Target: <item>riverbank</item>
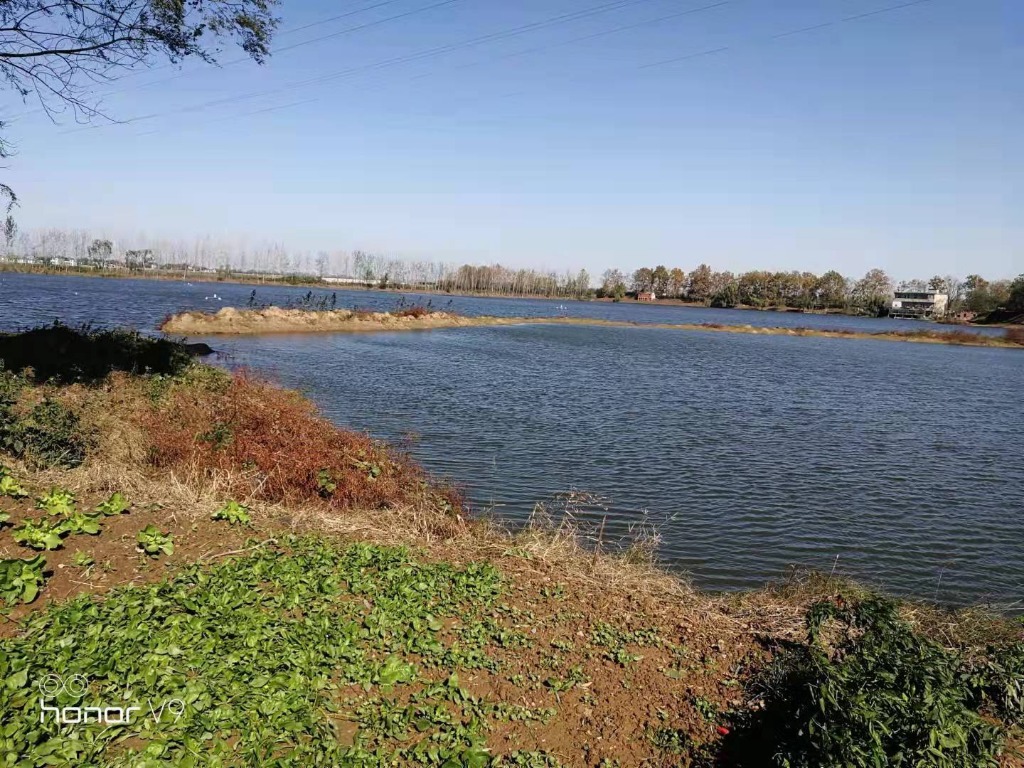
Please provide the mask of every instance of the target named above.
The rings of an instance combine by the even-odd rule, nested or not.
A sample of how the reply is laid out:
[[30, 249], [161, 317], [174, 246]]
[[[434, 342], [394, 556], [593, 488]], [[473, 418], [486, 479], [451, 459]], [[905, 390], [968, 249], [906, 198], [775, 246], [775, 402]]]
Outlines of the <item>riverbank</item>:
[[[651, 564], [651, 538], [617, 554], [593, 550], [558, 508], [539, 508], [531, 525], [515, 534], [470, 513], [456, 489], [426, 473], [395, 448], [330, 424], [298, 393], [198, 364], [180, 344], [116, 332], [83, 333], [60, 327], [0, 337], [0, 429], [3, 440], [0, 534], [0, 752], [22, 765], [71, 764], [277, 764], [521, 766], [778, 765], [766, 756], [787, 754], [795, 765], [818, 765], [855, 747], [877, 757], [909, 752], [930, 765], [1023, 764], [1013, 753], [1024, 681], [1022, 625], [983, 611], [949, 612], [935, 606], [887, 603], [837, 579], [811, 578], [758, 592], [725, 596], [703, 593]], [[169, 704], [171, 712], [114, 725], [59, 723], [39, 712], [40, 693], [64, 707]], [[879, 721], [898, 736], [873, 745], [860, 724]], [[811, 719], [834, 743], [806, 731]], [[835, 703], [819, 703], [815, 691], [827, 691]]]
[[414, 307], [394, 312], [374, 312], [355, 310], [317, 310], [277, 308], [241, 309], [226, 307], [216, 312], [182, 312], [166, 318], [159, 328], [163, 333], [184, 336], [286, 334], [297, 333], [352, 333], [544, 324], [718, 332], [831, 338], [864, 339], [1024, 349], [1024, 334], [1009, 329], [1004, 336], [991, 336], [956, 330], [938, 330], [931, 328], [876, 333], [803, 328], [761, 327], [712, 323], [693, 324], [643, 323], [574, 317], [514, 317], [468, 316]]

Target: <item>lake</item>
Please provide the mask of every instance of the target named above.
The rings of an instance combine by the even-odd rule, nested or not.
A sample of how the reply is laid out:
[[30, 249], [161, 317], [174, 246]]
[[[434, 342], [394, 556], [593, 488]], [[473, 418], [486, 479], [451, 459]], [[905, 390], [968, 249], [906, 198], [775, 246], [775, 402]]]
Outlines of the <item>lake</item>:
[[[1019, 450], [1024, 429], [1024, 351], [861, 340], [676, 331], [660, 329], [530, 325], [404, 333], [209, 339], [233, 364], [250, 366], [310, 395], [335, 422], [408, 443], [410, 452], [428, 468], [464, 484], [475, 507], [515, 524], [526, 520], [536, 502], [575, 488], [606, 500], [580, 509], [580, 517], [615, 543], [641, 524], [659, 527], [661, 559], [708, 589], [760, 587], [795, 565], [842, 573], [898, 593], [959, 604], [987, 602], [1016, 611], [1024, 590], [1024, 461]], [[0, 327], [11, 329], [47, 322], [125, 324], [151, 331], [165, 314], [186, 309], [245, 304], [254, 286], [3, 274], [0, 278]], [[570, 315], [657, 323], [720, 323], [879, 330], [918, 327], [909, 321], [604, 303], [432, 296], [421, 300], [465, 313], [510, 316]], [[337, 291], [338, 305], [390, 309], [399, 297], [381, 292]], [[280, 303], [303, 296], [308, 289], [256, 287], [258, 301]]]

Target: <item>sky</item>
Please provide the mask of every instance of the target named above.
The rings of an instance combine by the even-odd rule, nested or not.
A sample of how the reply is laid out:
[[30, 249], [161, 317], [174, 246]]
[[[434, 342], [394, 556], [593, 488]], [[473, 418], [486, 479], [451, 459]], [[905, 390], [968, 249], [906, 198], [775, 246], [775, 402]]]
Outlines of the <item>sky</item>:
[[703, 261], [718, 269], [838, 270], [853, 277], [878, 266], [900, 279], [951, 273], [1009, 277], [1024, 272], [1024, 6], [1014, 0], [928, 0], [877, 14], [902, 0], [415, 0], [284, 0], [274, 54], [264, 67], [245, 60], [239, 49], [224, 49], [219, 69], [193, 62], [143, 71], [95, 89], [106, 119], [80, 126], [69, 113], [53, 121], [9, 90], [0, 93], [0, 115], [16, 151], [2, 177], [20, 195], [19, 224], [176, 238], [203, 236], [275, 240], [295, 249], [358, 249], [414, 258], [552, 269], [631, 270], [654, 263], [690, 269]]

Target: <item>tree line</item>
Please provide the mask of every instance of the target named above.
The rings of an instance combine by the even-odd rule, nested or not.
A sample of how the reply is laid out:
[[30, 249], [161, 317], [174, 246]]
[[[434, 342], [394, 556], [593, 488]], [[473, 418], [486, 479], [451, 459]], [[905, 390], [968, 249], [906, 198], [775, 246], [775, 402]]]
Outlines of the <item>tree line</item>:
[[928, 279], [915, 279], [897, 284], [883, 269], [872, 269], [859, 279], [845, 276], [833, 269], [820, 275], [811, 272], [751, 270], [737, 275], [729, 271], [716, 271], [706, 264], [701, 264], [688, 273], [677, 267], [671, 269], [661, 265], [637, 269], [629, 276], [615, 268], [603, 273], [596, 295], [620, 299], [642, 292], [653, 292], [657, 297], [721, 307], [745, 306], [850, 311], [878, 314], [887, 310], [896, 291], [932, 291], [948, 295], [949, 311], [990, 312], [1000, 307], [1010, 307], [1024, 288], [1024, 275], [1014, 280], [987, 280], [976, 273], [962, 279], [954, 275], [936, 275]]
[[784, 307], [879, 314], [888, 309], [895, 290], [934, 290], [948, 295], [950, 310], [988, 313], [1000, 307], [1013, 308], [1024, 289], [1024, 279], [990, 281], [974, 273], [963, 279], [950, 274], [897, 283], [882, 269], [872, 269], [858, 279], [830, 270], [820, 275], [811, 272], [754, 270], [738, 274], [701, 264], [688, 272], [678, 267], [642, 267], [629, 274], [617, 269], [605, 270], [596, 286], [587, 270], [563, 271], [448, 263], [427, 259], [413, 259], [358, 250], [294, 251], [279, 243], [201, 237], [190, 241], [149, 238], [143, 235], [120, 239], [79, 230], [40, 229], [22, 233], [9, 226], [4, 232], [8, 260], [29, 260], [46, 266], [95, 269], [116, 266], [130, 270], [202, 270], [233, 274], [277, 276], [296, 275], [306, 278], [345, 277], [376, 288], [425, 289], [494, 295], [576, 299], [599, 298], [624, 299], [649, 290], [658, 297], [718, 307]]

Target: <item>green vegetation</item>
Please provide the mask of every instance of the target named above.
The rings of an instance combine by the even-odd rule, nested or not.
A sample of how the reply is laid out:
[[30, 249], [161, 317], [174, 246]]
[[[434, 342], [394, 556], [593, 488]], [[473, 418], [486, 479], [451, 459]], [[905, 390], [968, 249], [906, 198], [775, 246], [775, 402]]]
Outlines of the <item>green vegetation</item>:
[[36, 521], [26, 520], [20, 525], [13, 528], [12, 535], [15, 541], [27, 547], [39, 550], [54, 550], [63, 547], [62, 536], [66, 533], [63, 524], [51, 524], [44, 518]]
[[74, 467], [82, 464], [90, 439], [81, 429], [78, 416], [60, 401], [45, 397], [35, 405], [27, 406], [19, 405], [19, 394], [28, 382], [24, 378], [0, 368], [0, 449], [31, 464], [38, 466], [51, 466]]
[[41, 589], [45, 581], [43, 573], [46, 561], [42, 554], [29, 559], [12, 559], [0, 560], [0, 607], [13, 605], [18, 602], [29, 603], [33, 602]]
[[[471, 628], [504, 591], [498, 573], [488, 565], [420, 564], [406, 550], [362, 545], [336, 548], [314, 539], [290, 539], [286, 551], [266, 550], [207, 569], [191, 566], [173, 581], [119, 590], [98, 602], [84, 595], [31, 617], [22, 637], [0, 641], [0, 712], [25, 713], [10, 719], [0, 735], [0, 755], [20, 757], [26, 767], [64, 762], [82, 765], [210, 765], [237, 761], [248, 765], [412, 765], [485, 766], [492, 763], [483, 743], [490, 725], [512, 717], [542, 720], [549, 714], [527, 709], [513, 710], [473, 695], [460, 684], [459, 668], [445, 654], [451, 647], [438, 631], [422, 631], [421, 627], [452, 618]], [[71, 726], [38, 717], [38, 682], [53, 671], [85, 677], [89, 686], [80, 696], [63, 690], [51, 703], [63, 706], [143, 706], [130, 723], [108, 727], [98, 724]], [[157, 724], [145, 707], [183, 701], [183, 711], [165, 712]], [[517, 752], [506, 765], [551, 765]], [[357, 729], [347, 744], [339, 734], [346, 719]], [[355, 690], [364, 692], [356, 704], [351, 698]]]
[[60, 515], [67, 516], [72, 514], [75, 510], [75, 497], [73, 493], [57, 488], [53, 488], [49, 493], [41, 497], [37, 501], [37, 508], [45, 511], [50, 515]]
[[766, 703], [763, 712], [735, 735], [747, 754], [775, 755], [770, 761], [748, 760], [743, 765], [775, 765], [781, 768], [867, 768], [877, 766], [929, 766], [935, 768], [995, 768], [1005, 742], [1005, 727], [982, 715], [987, 701], [1019, 707], [1020, 677], [1024, 645], [1018, 644], [979, 664], [918, 634], [900, 616], [897, 604], [882, 598], [871, 597], [850, 606], [839, 600], [815, 603], [807, 614], [808, 644], [780, 654], [754, 687]]
[[130, 503], [126, 497], [119, 492], [114, 492], [107, 500], [97, 505], [95, 511], [105, 516], [114, 516], [119, 515], [127, 511], [130, 507]]
[[8, 468], [4, 466], [0, 466], [0, 496], [4, 496], [15, 499], [26, 497], [28, 493], [13, 476]]
[[153, 524], [148, 525], [138, 533], [137, 541], [141, 550], [147, 554], [153, 556], [157, 556], [162, 553], [166, 555], [171, 555], [174, 551], [173, 536], [168, 533], [162, 532]]
[[116, 370], [136, 374], [181, 374], [191, 363], [193, 358], [185, 346], [172, 340], [144, 336], [136, 331], [115, 330], [97, 330], [87, 326], [73, 328], [57, 323], [52, 326], [39, 328], [19, 333], [0, 333], [0, 356], [8, 372], [23, 373], [31, 370], [32, 380], [38, 383], [53, 381], [64, 384], [97, 382]]
[[212, 519], [226, 521], [232, 525], [250, 525], [251, 518], [247, 507], [233, 500], [231, 500], [213, 514]]

